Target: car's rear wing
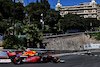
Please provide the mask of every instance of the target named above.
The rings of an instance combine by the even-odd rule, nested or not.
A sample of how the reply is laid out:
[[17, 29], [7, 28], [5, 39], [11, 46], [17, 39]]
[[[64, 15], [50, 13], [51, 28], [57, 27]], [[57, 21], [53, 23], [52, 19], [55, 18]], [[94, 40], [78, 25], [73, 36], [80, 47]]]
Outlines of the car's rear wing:
[[44, 49], [32, 48], [27, 48], [27, 51], [36, 51], [38, 53], [43, 53], [41, 54], [48, 53], [53, 53], [54, 51], [55, 50]]

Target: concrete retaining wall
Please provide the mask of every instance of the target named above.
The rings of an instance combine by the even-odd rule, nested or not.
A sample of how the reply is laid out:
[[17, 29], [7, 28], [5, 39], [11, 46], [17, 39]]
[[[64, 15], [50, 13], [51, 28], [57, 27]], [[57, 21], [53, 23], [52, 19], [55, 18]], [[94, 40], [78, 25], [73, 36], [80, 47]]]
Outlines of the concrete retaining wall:
[[84, 50], [83, 44], [88, 44], [93, 43], [97, 44], [95, 43], [100, 43], [100, 41], [96, 41], [95, 39], [89, 37], [91, 36], [83, 34], [81, 35], [80, 35], [72, 37], [61, 37], [49, 39], [44, 39], [48, 41], [49, 41], [49, 42], [46, 47], [46, 49], [57, 50]]

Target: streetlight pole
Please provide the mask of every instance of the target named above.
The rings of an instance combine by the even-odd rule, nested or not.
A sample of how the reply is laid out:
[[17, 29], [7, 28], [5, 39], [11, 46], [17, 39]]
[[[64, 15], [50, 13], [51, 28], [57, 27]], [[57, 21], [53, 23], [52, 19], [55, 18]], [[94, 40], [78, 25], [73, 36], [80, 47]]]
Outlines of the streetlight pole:
[[43, 18], [43, 14], [41, 14], [42, 19], [39, 21], [42, 22], [42, 36], [43, 36], [44, 24]]
[[90, 23], [90, 29], [92, 32], [92, 23]]
[[[61, 31], [61, 22], [59, 22], [59, 31]], [[59, 13], [60, 15], [60, 6], [58, 11]]]
[[[13, 27], [15, 23], [15, 0], [14, 1], [14, 8], [13, 19]], [[13, 31], [13, 36], [14, 34], [14, 29]]]
[[59, 31], [61, 31], [61, 26], [59, 21]]

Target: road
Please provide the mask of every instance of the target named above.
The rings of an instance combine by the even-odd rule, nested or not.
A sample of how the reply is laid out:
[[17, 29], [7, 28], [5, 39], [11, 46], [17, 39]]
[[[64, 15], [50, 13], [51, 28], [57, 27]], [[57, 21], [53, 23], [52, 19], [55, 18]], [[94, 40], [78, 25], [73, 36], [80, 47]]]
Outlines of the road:
[[100, 52], [94, 52], [93, 54], [95, 55], [88, 55], [83, 53], [75, 54], [70, 55], [60, 56], [60, 58], [65, 60], [65, 63], [55, 63], [51, 62], [45, 63], [26, 63], [19, 65], [14, 65], [13, 63], [7, 64], [0, 64], [0, 67], [100, 67]]

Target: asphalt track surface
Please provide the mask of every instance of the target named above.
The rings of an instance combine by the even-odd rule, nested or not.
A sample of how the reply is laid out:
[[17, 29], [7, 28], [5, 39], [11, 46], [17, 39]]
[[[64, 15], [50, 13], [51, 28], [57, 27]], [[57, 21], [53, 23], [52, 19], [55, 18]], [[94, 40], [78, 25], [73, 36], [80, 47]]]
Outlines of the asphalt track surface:
[[100, 67], [100, 52], [94, 52], [93, 55], [88, 55], [83, 53], [68, 55], [58, 57], [65, 60], [65, 63], [55, 63], [51, 62], [45, 63], [24, 63], [20, 65], [16, 65], [12, 63], [8, 64], [0, 64], [0, 67]]

